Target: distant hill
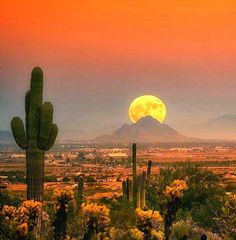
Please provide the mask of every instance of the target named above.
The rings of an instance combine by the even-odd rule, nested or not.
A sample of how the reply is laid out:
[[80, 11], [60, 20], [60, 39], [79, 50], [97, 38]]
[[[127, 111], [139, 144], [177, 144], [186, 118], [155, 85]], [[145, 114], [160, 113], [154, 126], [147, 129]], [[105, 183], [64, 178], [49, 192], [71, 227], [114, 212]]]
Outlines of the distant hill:
[[0, 143], [12, 143], [13, 141], [13, 136], [11, 132], [12, 131], [0, 131]]
[[196, 126], [190, 131], [189, 132], [193, 135], [197, 137], [202, 137], [210, 139], [215, 139], [232, 140], [236, 140], [236, 115], [224, 115], [217, 118], [212, 119], [205, 122]]
[[131, 125], [125, 124], [120, 128], [114, 132], [110, 135], [103, 135], [98, 137], [93, 140], [99, 142], [123, 143], [131, 142], [136, 141], [134, 142], [147, 143], [151, 143], [166, 142], [164, 143], [173, 142], [181, 142], [196, 141], [196, 139], [184, 136], [172, 128], [165, 124], [162, 124], [151, 117], [149, 116], [141, 119], [135, 123]]

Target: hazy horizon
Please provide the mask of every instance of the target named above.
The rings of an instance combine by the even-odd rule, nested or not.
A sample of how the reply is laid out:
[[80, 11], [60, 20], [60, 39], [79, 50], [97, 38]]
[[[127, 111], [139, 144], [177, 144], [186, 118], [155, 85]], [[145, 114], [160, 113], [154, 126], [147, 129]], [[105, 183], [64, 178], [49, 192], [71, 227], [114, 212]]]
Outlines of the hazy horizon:
[[24, 96], [29, 87], [30, 74], [33, 66], [40, 66], [44, 71], [44, 99], [52, 101], [55, 111], [55, 121], [61, 130], [66, 129], [84, 130], [97, 135], [111, 132], [125, 123], [131, 124], [128, 115], [128, 107], [132, 100], [140, 95], [149, 94], [160, 97], [166, 105], [167, 113], [165, 123], [181, 132], [187, 132], [194, 126], [214, 118], [227, 114], [235, 115], [236, 90], [236, 71], [234, 65], [236, 58], [235, 2], [230, 1], [226, 3], [218, 0], [214, 1], [192, 1], [182, 0], [177, 4], [173, 1], [129, 1], [103, 1], [69, 1], [44, 1], [40, 2], [19, 1], [1, 1], [0, 18], [1, 31], [0, 54], [0, 109], [1, 113], [0, 130], [10, 130], [10, 119], [16, 115], [24, 116]]

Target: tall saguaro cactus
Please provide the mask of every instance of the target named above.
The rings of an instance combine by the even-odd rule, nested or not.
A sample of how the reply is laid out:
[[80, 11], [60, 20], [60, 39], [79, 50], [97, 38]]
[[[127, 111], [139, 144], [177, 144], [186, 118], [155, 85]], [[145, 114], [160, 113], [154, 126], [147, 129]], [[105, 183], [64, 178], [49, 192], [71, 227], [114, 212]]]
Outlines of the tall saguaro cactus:
[[136, 147], [136, 143], [133, 143], [132, 146], [132, 166], [133, 182], [133, 203], [135, 208], [137, 205], [137, 168], [136, 163], [137, 165], [136, 160], [136, 151], [137, 151]]
[[19, 147], [26, 151], [27, 183], [27, 198], [39, 201], [43, 201], [43, 188], [44, 166], [44, 159], [45, 151], [49, 150], [53, 145], [57, 136], [58, 132], [57, 125], [53, 123], [53, 105], [49, 102], [43, 102], [43, 73], [41, 68], [37, 67], [33, 69], [31, 76], [31, 81], [30, 90], [26, 93], [25, 100], [25, 128], [22, 120], [18, 117], [14, 117], [11, 122], [11, 126], [12, 130], [15, 140]]

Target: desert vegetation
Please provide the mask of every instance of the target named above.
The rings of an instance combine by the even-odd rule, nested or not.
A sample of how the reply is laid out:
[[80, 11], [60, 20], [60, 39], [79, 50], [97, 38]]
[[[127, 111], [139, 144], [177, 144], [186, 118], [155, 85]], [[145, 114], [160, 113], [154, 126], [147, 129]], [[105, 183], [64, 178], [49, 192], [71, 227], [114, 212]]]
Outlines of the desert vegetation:
[[[214, 174], [191, 164], [181, 165], [183, 164], [164, 170], [159, 175], [151, 174], [151, 180], [147, 181], [145, 206], [137, 208], [128, 200], [126, 195], [113, 198], [104, 198], [91, 202], [82, 197], [77, 194], [87, 190], [68, 187], [61, 189], [56, 189], [48, 195], [42, 203], [32, 200], [18, 199], [5, 191], [1, 193], [1, 200], [4, 196], [4, 204], [1, 204], [1, 226], [0, 230], [1, 234], [1, 239], [119, 239], [200, 239], [205, 236], [209, 239], [235, 239], [236, 194], [233, 192], [226, 192], [224, 187], [220, 186], [220, 181], [214, 178]], [[202, 183], [193, 179], [200, 174], [204, 180]], [[175, 176], [182, 168], [182, 175], [175, 179]], [[171, 179], [167, 179], [167, 173], [171, 173]], [[194, 169], [194, 177], [192, 174], [192, 169]]]
[[[103, 198], [92, 201], [85, 198], [85, 192], [90, 190], [84, 186], [83, 177], [79, 177], [77, 187], [57, 188], [50, 192], [45, 194], [43, 203], [32, 200], [25, 200], [24, 197], [18, 198], [5, 190], [1, 192], [1, 199], [5, 201], [1, 206], [1, 239], [105, 239], [179, 239], [235, 239], [236, 203], [236, 193], [227, 191], [231, 186], [223, 186], [220, 177], [199, 165], [187, 162], [170, 165], [165, 168], [160, 169], [159, 173], [153, 173], [149, 161], [146, 174], [137, 175], [138, 166], [134, 166], [136, 153], [133, 153], [132, 162], [133, 174], [131, 178], [120, 183], [123, 188], [123, 195], [107, 198]], [[135, 175], [140, 180], [136, 182], [137, 186], [136, 197], [133, 193], [133, 179]], [[142, 182], [138, 176], [145, 176], [145, 191], [141, 190]], [[142, 192], [146, 194], [141, 205]], [[136, 145], [133, 145], [133, 151], [136, 151]], [[136, 198], [137, 202], [132, 201]]]

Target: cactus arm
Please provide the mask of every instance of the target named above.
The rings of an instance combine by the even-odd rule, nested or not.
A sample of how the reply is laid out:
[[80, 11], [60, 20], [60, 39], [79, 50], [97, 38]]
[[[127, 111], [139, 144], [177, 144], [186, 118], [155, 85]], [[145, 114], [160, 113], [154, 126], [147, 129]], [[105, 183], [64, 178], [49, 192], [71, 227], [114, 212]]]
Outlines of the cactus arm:
[[126, 180], [126, 186], [127, 196], [127, 200], [130, 201], [129, 197], [130, 195], [129, 196], [130, 190], [130, 181], [128, 177]]
[[132, 203], [133, 203], [133, 182], [131, 179], [129, 182], [129, 187], [130, 185], [129, 190], [129, 194], [128, 192], [129, 196], [129, 202]]
[[42, 103], [43, 83], [43, 73], [41, 69], [37, 67], [33, 69], [31, 77], [30, 98], [29, 110], [28, 123], [29, 146], [30, 147], [37, 147], [37, 141], [39, 128], [40, 108]]
[[20, 117], [14, 117], [11, 122], [11, 127], [13, 134], [14, 138], [16, 142], [20, 148], [25, 149], [28, 147], [27, 140], [27, 138], [24, 127], [23, 122]]
[[141, 201], [140, 203], [141, 197], [141, 189], [142, 179], [140, 175], [138, 175], [137, 178], [137, 193], [136, 197], [137, 195], [136, 202], [136, 208], [140, 208], [141, 206]]
[[58, 134], [58, 128], [56, 124], [52, 124], [51, 128], [51, 132], [49, 140], [45, 149], [45, 150], [49, 150], [54, 144], [57, 136]]
[[44, 149], [46, 148], [50, 138], [51, 134], [52, 125], [53, 115], [53, 107], [51, 103], [50, 102], [46, 102], [42, 105], [41, 109], [40, 126], [40, 128], [38, 140], [38, 146], [40, 149]]
[[140, 193], [141, 197], [141, 208], [144, 208], [146, 204], [146, 198], [145, 200], [146, 196], [146, 173], [144, 170], [141, 177], [142, 181], [141, 182], [141, 195]]
[[25, 98], [25, 121], [26, 125], [25, 126], [26, 130], [27, 138], [29, 137], [28, 133], [28, 129], [29, 125], [28, 127], [29, 123], [28, 125], [29, 121], [29, 115], [30, 99], [30, 90], [26, 93]]

